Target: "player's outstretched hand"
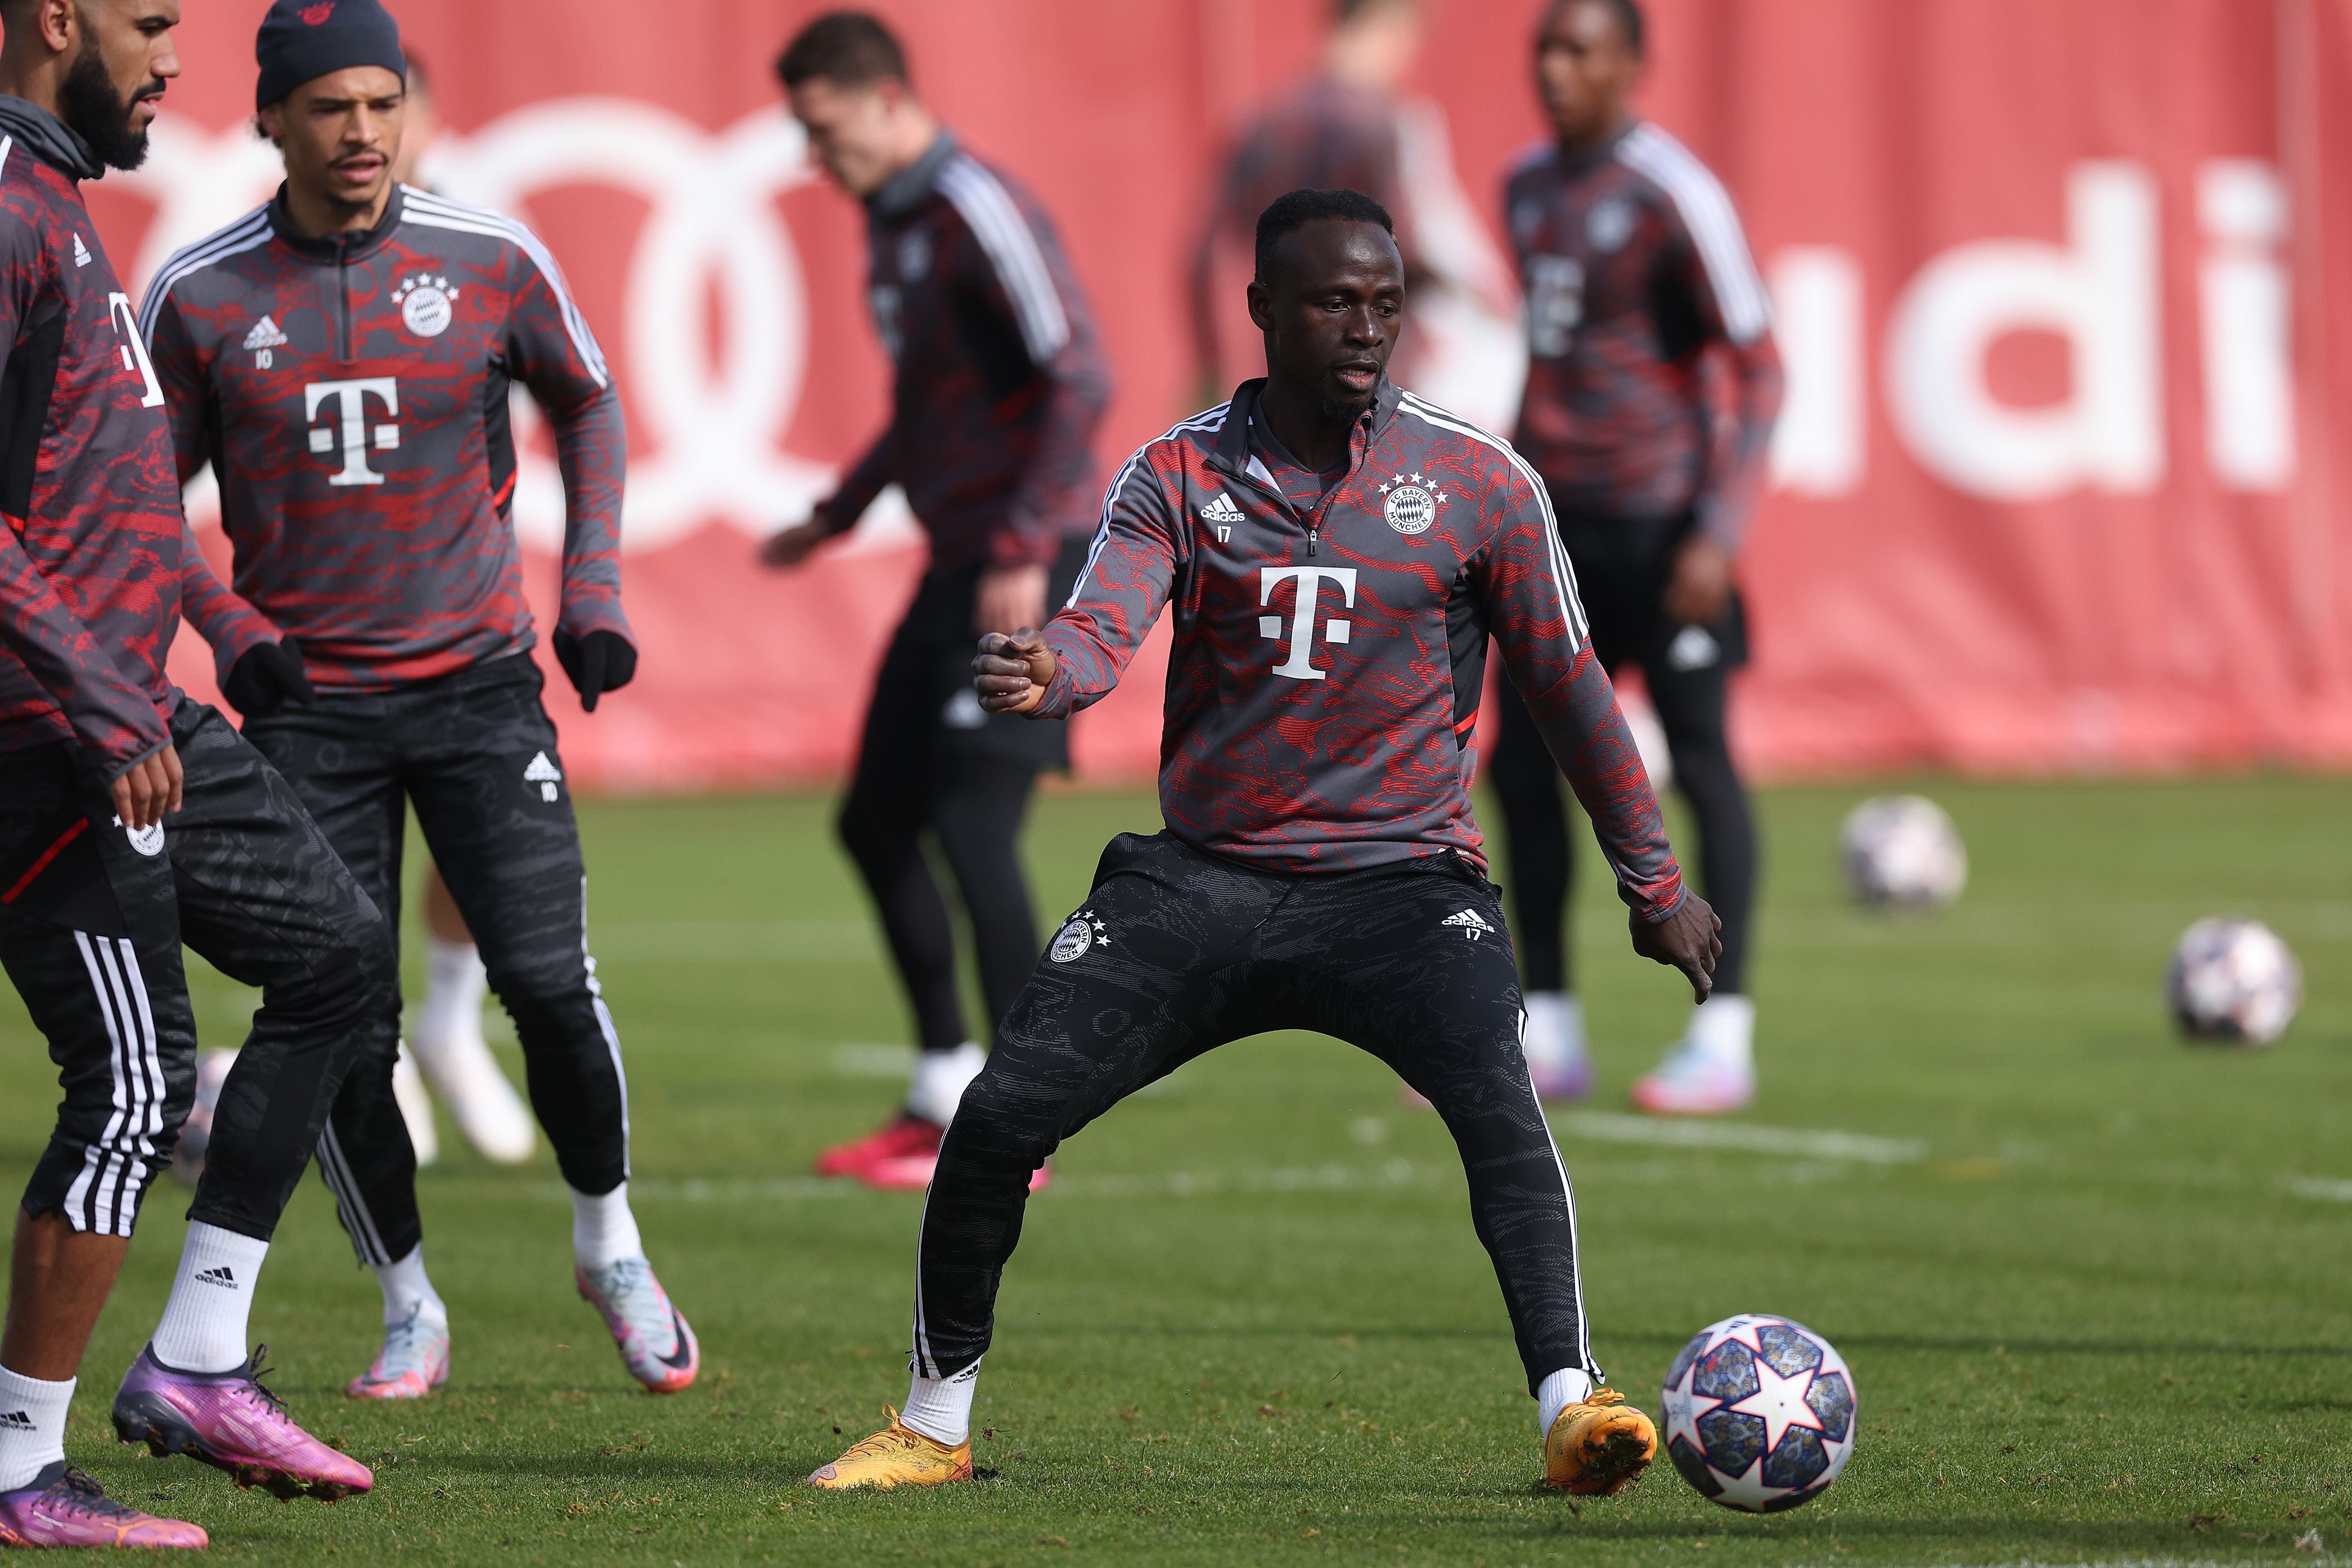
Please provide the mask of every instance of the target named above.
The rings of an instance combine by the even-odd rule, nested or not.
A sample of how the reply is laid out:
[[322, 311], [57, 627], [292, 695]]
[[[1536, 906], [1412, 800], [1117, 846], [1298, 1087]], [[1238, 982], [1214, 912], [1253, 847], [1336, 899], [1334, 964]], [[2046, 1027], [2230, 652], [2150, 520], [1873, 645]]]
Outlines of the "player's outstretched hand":
[[116, 815], [125, 827], [141, 831], [159, 824], [167, 812], [177, 812], [182, 806], [184, 773], [174, 747], [167, 743], [138, 763], [110, 783], [110, 792]]
[[784, 529], [768, 537], [758, 548], [758, 557], [761, 563], [772, 568], [789, 569], [799, 566], [831, 534], [814, 515], [809, 521]]
[[625, 637], [606, 629], [593, 630], [579, 638], [559, 628], [551, 638], [558, 660], [581, 697], [583, 711], [593, 712], [600, 694], [626, 686], [634, 677], [638, 651]]
[[1634, 949], [1638, 954], [1681, 970], [1692, 984], [1695, 1003], [1704, 1003], [1711, 993], [1713, 973], [1721, 952], [1721, 922], [1709, 905], [1694, 892], [1688, 892], [1677, 911], [1664, 922], [1645, 921], [1637, 911], [1628, 917]]
[[1012, 633], [991, 633], [980, 638], [979, 652], [972, 664], [981, 706], [990, 712], [1024, 712], [1037, 705], [1057, 669], [1057, 661], [1037, 629], [1025, 626]]

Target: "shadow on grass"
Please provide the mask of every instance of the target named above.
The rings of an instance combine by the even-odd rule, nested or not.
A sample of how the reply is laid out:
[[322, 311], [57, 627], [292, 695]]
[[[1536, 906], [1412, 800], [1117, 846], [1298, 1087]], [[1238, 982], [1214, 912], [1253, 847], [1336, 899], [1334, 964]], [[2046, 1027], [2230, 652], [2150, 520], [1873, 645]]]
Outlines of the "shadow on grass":
[[[2352, 1357], [2352, 1344], [2268, 1344], [2204, 1342], [2053, 1340], [2007, 1336], [1953, 1336], [1840, 1333], [1834, 1337], [1839, 1348], [1951, 1352], [2143, 1357], [2226, 1356]], [[1340, 1340], [1509, 1342], [1508, 1329], [1351, 1324], [1236, 1324], [1197, 1323], [1044, 1324], [1020, 1328], [1023, 1337], [1089, 1337]], [[1608, 1331], [1597, 1337], [1614, 1342], [1654, 1343], [1680, 1348], [1689, 1336], [1679, 1332], [1635, 1330]]]

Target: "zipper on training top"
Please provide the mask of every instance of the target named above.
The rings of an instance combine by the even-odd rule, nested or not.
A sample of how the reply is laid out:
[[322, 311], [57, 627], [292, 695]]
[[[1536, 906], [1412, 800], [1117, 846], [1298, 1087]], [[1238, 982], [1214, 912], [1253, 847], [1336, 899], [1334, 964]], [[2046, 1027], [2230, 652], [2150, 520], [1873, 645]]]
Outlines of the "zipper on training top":
[[341, 361], [348, 363], [355, 359], [352, 324], [349, 279], [350, 260], [350, 247], [347, 238], [338, 236], [338, 272], [341, 303]]

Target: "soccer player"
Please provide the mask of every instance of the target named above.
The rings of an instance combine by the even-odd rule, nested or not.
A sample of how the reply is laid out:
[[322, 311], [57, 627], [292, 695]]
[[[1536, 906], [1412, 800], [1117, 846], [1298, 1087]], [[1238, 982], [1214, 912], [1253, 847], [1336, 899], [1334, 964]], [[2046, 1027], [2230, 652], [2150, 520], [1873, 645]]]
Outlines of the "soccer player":
[[[258, 33], [257, 121], [283, 153], [288, 179], [270, 203], [166, 261], [141, 312], [184, 479], [209, 460], [220, 478], [236, 590], [191, 604], [191, 617], [224, 661], [237, 657], [240, 607], [298, 651], [311, 701], [248, 700], [244, 733], [290, 781], [359, 882], [397, 926], [404, 812], [411, 806], [521, 1039], [532, 1101], [572, 1194], [576, 1288], [603, 1315], [630, 1373], [656, 1393], [686, 1387], [699, 1367], [696, 1340], [652, 1273], [628, 1202], [628, 1101], [618, 1039], [585, 947], [584, 866], [555, 730], [546, 712], [509, 510], [517, 464], [506, 412], [510, 381], [530, 388], [553, 428], [569, 513], [554, 648], [585, 710], [632, 678], [637, 655], [620, 606], [617, 551], [625, 447], [620, 401], [602, 355], [541, 242], [514, 222], [396, 184], [390, 176], [402, 132], [403, 61], [396, 23], [374, 0], [276, 0]], [[400, 1015], [396, 992], [373, 1009], [368, 1047], [338, 1097], [320, 1157], [349, 1235], [383, 1289], [383, 1352], [348, 1388], [353, 1397], [421, 1398], [448, 1374], [449, 1320], [423, 1261], [412, 1146], [392, 1089]]]
[[902, 1111], [878, 1132], [825, 1152], [816, 1169], [887, 1188], [919, 1189], [929, 1183], [942, 1130], [984, 1057], [959, 1001], [953, 927], [925, 858], [925, 834], [937, 840], [968, 910], [991, 1036], [1019, 992], [1040, 948], [1017, 840], [1038, 772], [1068, 765], [1064, 730], [984, 713], [969, 683], [973, 636], [1037, 623], [1076, 578], [1092, 508], [1089, 440], [1110, 393], [1089, 310], [1043, 209], [1016, 183], [964, 150], [914, 96], [901, 44], [882, 24], [863, 13], [835, 12], [808, 24], [779, 58], [778, 73], [817, 159], [867, 210], [873, 319], [896, 367], [890, 426], [806, 521], [772, 536], [761, 552], [771, 566], [797, 566], [821, 542], [851, 529], [886, 484], [898, 483], [929, 539], [930, 562], [879, 668], [838, 833], [866, 883], [913, 1010], [919, 1054]]
[[369, 1469], [309, 1436], [258, 1380], [261, 1352], [247, 1353], [249, 1309], [271, 1237], [374, 1009], [396, 981], [386, 926], [282, 779], [213, 709], [189, 700], [165, 677], [188, 541], [163, 403], [130, 307], [81, 197], [79, 183], [142, 163], [157, 101], [177, 74], [175, 0], [0, 0], [0, 962], [49, 1045], [64, 1096], [16, 1216], [5, 1332], [0, 1331], [0, 1545], [205, 1546], [203, 1530], [120, 1505], [64, 1458], [63, 1436], [82, 1355], [153, 1180], [168, 1164], [194, 1094], [195, 1032], [182, 965], [183, 942], [264, 996], [226, 1085], [173, 1284], [158, 1327], [120, 1386], [111, 1412], [119, 1436], [228, 1469], [240, 1484], [331, 1500], [370, 1487]]
[[975, 684], [989, 709], [1056, 721], [1106, 696], [1164, 608], [1175, 608], [1160, 778], [1165, 832], [1113, 839], [1088, 897], [1042, 958], [946, 1137], [920, 1228], [910, 1391], [902, 1416], [810, 1478], [824, 1488], [939, 1483], [971, 1477], [970, 1410], [1002, 1272], [1019, 1239], [1030, 1176], [1057, 1146], [1123, 1098], [1226, 1041], [1283, 1027], [1335, 1034], [1380, 1058], [1431, 1100], [1459, 1144], [1476, 1230], [1496, 1268], [1541, 1425], [1547, 1479], [1578, 1494], [1618, 1490], [1655, 1452], [1654, 1426], [1600, 1382], [1586, 1332], [1570, 1190], [1519, 1050], [1520, 996], [1504, 915], [1469, 808], [1487, 637], [1589, 813], [1619, 878], [1636, 951], [1682, 969], [1703, 999], [1717, 945], [1708, 906], [1685, 889], [1639, 758], [1591, 647], [1541, 485], [1507, 445], [1386, 381], [1406, 290], [1387, 212], [1355, 191], [1297, 191], [1276, 200], [1260, 219], [1249, 310], [1264, 335], [1267, 375], [1138, 450], [1111, 482], [1086, 577], [1045, 630], [983, 637]]
[[[1545, 482], [1591, 617], [1591, 646], [1604, 668], [1641, 667], [1700, 837], [1699, 880], [1724, 923], [1716, 993], [1632, 1093], [1635, 1105], [1659, 1114], [1720, 1114], [1753, 1100], [1752, 1005], [1744, 986], [1758, 854], [1749, 805], [1726, 742], [1727, 678], [1747, 658], [1746, 625], [1733, 572], [1781, 395], [1781, 369], [1769, 331], [1769, 304], [1727, 195], [1706, 167], [1664, 132], [1633, 119], [1627, 101], [1643, 66], [1643, 15], [1634, 0], [1558, 0], [1543, 17], [1535, 49], [1537, 87], [1556, 137], [1509, 174], [1504, 206], [1525, 294], [1529, 363], [1516, 445]], [[1591, 1081], [1580, 1009], [1569, 984], [1565, 918], [1571, 868], [1570, 830], [1551, 763], [1524, 702], [1503, 690], [1491, 776], [1503, 811], [1529, 1013], [1527, 1049], [1541, 1091], [1580, 1098]], [[1721, 365], [1730, 417], [1716, 418], [1708, 392]]]

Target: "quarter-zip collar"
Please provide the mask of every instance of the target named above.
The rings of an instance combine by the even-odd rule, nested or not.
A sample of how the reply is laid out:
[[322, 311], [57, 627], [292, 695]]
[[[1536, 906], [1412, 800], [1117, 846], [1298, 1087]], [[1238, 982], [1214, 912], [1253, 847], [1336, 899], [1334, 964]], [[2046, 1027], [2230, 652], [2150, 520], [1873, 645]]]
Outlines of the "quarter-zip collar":
[[1276, 484], [1270, 472], [1250, 446], [1252, 423], [1260, 418], [1265, 377], [1244, 382], [1234, 392], [1209, 464], [1259, 489], [1303, 528], [1308, 557], [1318, 554], [1323, 521], [1333, 502], [1353, 477], [1365, 454], [1377, 442], [1402, 400], [1399, 391], [1383, 375], [1371, 405], [1351, 428], [1349, 472], [1328, 489], [1311, 510], [1303, 510]]
[[86, 139], [49, 111], [15, 94], [0, 94], [0, 132], [13, 139], [30, 153], [78, 182], [100, 178], [106, 170]]
[[286, 204], [286, 185], [282, 182], [268, 210], [273, 232], [279, 241], [300, 257], [320, 266], [333, 266], [336, 271], [336, 307], [332, 323], [335, 335], [334, 353], [338, 363], [350, 363], [357, 358], [351, 303], [350, 269], [377, 251], [399, 227], [404, 210], [404, 189], [395, 181], [384, 211], [377, 223], [366, 230], [341, 230], [318, 237], [305, 234], [292, 221]]
[[929, 147], [918, 159], [864, 198], [869, 215], [876, 222], [891, 223], [905, 216], [930, 195], [941, 170], [959, 149], [953, 134], [942, 127]]
[[[1243, 382], [1234, 392], [1210, 461], [1213, 467], [1230, 475], [1259, 485], [1288, 504], [1260, 464], [1256, 473], [1251, 472], [1254, 457], [1249, 445], [1249, 430], [1254, 420], [1259, 419], [1265, 377]], [[1402, 394], [1384, 375], [1369, 411], [1369, 427], [1360, 419], [1359, 428], [1364, 430], [1364, 449], [1379, 440], [1400, 404]], [[1362, 453], [1354, 449], [1351, 437], [1350, 474]], [[1326, 499], [1339, 489], [1336, 484]]]
[[342, 230], [325, 236], [312, 237], [302, 232], [292, 221], [287, 206], [285, 184], [282, 181], [267, 211], [276, 238], [304, 258], [322, 263], [352, 264], [363, 258], [385, 243], [401, 224], [404, 208], [404, 188], [395, 182], [383, 215], [374, 226], [365, 230]]
[[1555, 154], [1563, 172], [1572, 174], [1587, 172], [1613, 157], [1623, 142], [1642, 122], [1637, 119], [1630, 117], [1618, 131], [1599, 142], [1581, 147], [1571, 149], [1563, 144], [1555, 144]]

